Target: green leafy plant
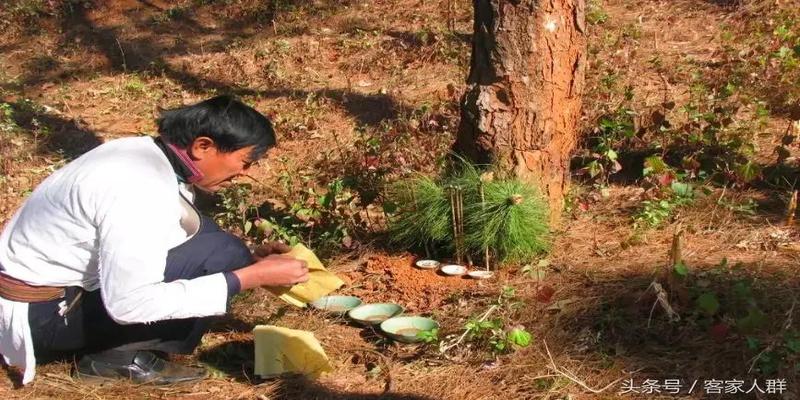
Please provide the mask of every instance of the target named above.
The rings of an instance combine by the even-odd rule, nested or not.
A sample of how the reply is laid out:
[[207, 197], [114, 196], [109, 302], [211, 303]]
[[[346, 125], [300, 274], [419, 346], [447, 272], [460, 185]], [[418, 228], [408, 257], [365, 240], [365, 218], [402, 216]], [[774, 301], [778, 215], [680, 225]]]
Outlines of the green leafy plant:
[[252, 205], [252, 185], [248, 184], [236, 184], [222, 190], [217, 193], [219, 199], [217, 205], [219, 210], [214, 216], [217, 224], [226, 229], [232, 229], [241, 231], [246, 234], [249, 232], [252, 225], [248, 218], [249, 214], [255, 213], [256, 207]]
[[496, 318], [497, 319], [479, 321], [477, 320], [470, 320], [465, 326], [467, 334], [467, 338], [471, 341], [484, 344], [495, 354], [506, 353], [519, 348], [527, 347], [532, 342], [532, 335], [521, 326], [517, 326], [507, 330], [504, 329], [504, 323], [502, 319]]
[[502, 329], [503, 323], [501, 319], [485, 320], [473, 320], [466, 322], [465, 328], [467, 335], [467, 339], [471, 341], [482, 341], [492, 345], [492, 349], [497, 350], [496, 342], [503, 337], [503, 333]]
[[264, 240], [279, 241], [284, 242], [290, 245], [294, 245], [303, 242], [301, 230], [303, 225], [295, 219], [288, 216], [277, 218], [273, 216], [257, 219], [252, 223], [256, 231], [249, 231], [248, 234], [253, 237], [259, 242]]
[[141, 79], [140, 75], [132, 74], [127, 79], [124, 84], [124, 89], [128, 92], [134, 94], [140, 94], [144, 93], [147, 87], [145, 82]]
[[[674, 273], [686, 285], [694, 306], [687, 315], [685, 321], [708, 330], [708, 334], [717, 341], [731, 340], [729, 333], [731, 329], [745, 336], [747, 348], [753, 352], [753, 364], [759, 373], [770, 375], [784, 368], [798, 368], [800, 364], [800, 335], [795, 331], [785, 326], [780, 333], [768, 335], [769, 339], [766, 343], [756, 336], [764, 337], [771, 321], [758, 305], [751, 277], [737, 275], [741, 268], [740, 263], [730, 266], [724, 257], [719, 264], [712, 269], [702, 270], [691, 270], [683, 264], [676, 265]], [[713, 280], [722, 283], [713, 287]]]
[[671, 218], [676, 210], [692, 202], [694, 197], [694, 188], [692, 184], [679, 182], [672, 182], [668, 190], [664, 191], [666, 194], [664, 198], [659, 199], [642, 201], [642, 208], [634, 217], [634, 227], [637, 229], [657, 228]]
[[521, 273], [538, 281], [542, 281], [547, 274], [547, 269], [550, 265], [550, 261], [546, 259], [543, 259], [538, 261], [535, 265], [531, 264], [527, 264], [522, 267], [520, 271]]
[[719, 309], [720, 305], [719, 301], [715, 293], [711, 292], [705, 292], [698, 297], [696, 301], [696, 305], [697, 309], [703, 313], [708, 316], [712, 316], [716, 314]]
[[356, 228], [353, 222], [356, 211], [352, 206], [355, 198], [352, 192], [346, 188], [343, 179], [337, 178], [329, 182], [321, 189], [310, 187], [298, 190], [292, 189], [288, 191], [284, 198], [288, 206], [281, 209], [279, 224], [307, 238], [305, 241], [324, 252], [335, 249], [342, 245], [349, 247], [353, 246], [350, 228]]
[[619, 172], [622, 168], [619, 159], [618, 151], [624, 143], [634, 137], [635, 132], [633, 119], [635, 115], [634, 111], [621, 105], [618, 109], [599, 118], [597, 127], [593, 131], [589, 140], [591, 144], [591, 149], [588, 153], [585, 166], [579, 170], [579, 173], [587, 175], [592, 179], [606, 181], [609, 175]]
[[434, 328], [430, 330], [424, 330], [417, 333], [417, 337], [424, 343], [428, 344], [439, 343], [438, 328]]
[[156, 15], [152, 19], [153, 24], [165, 24], [169, 22], [177, 20], [184, 17], [189, 13], [190, 9], [186, 6], [177, 6], [168, 8], [161, 13]]
[[677, 262], [673, 267], [673, 274], [680, 278], [684, 278], [688, 276], [689, 271], [687, 266], [682, 262]]
[[746, 337], [746, 344], [748, 349], [754, 354], [754, 364], [756, 371], [766, 376], [772, 376], [782, 371], [792, 374], [800, 373], [800, 334], [794, 329], [789, 329], [769, 341], [763, 341], [751, 336]]
[[504, 312], [513, 311], [520, 302], [516, 301], [516, 290], [511, 286], [504, 286], [496, 300], [480, 318], [470, 318], [465, 325], [463, 337], [496, 355], [507, 353], [529, 346], [533, 339], [532, 334], [521, 325], [517, 325], [506, 329], [506, 321], [504, 317], [488, 318], [491, 313], [497, 311]]
[[506, 339], [508, 343], [517, 346], [522, 347], [526, 347], [531, 344], [532, 338], [532, 334], [526, 331], [523, 327], [519, 326], [513, 328], [507, 332]]
[[758, 177], [761, 172], [760, 168], [752, 159], [755, 153], [754, 139], [767, 113], [758, 109], [765, 107], [761, 103], [755, 102], [756, 112], [752, 120], [741, 119], [736, 115], [743, 106], [733, 97], [726, 95], [727, 91], [736, 92], [739, 86], [729, 85], [721, 93], [709, 95], [704, 88], [693, 90], [691, 100], [679, 108], [688, 120], [685, 124], [666, 133], [672, 138], [672, 145], [682, 149], [679, 168], [687, 179], [695, 178], [742, 184], [749, 183]]
[[347, 221], [351, 221], [354, 212], [352, 208], [353, 194], [345, 188], [341, 179], [335, 179], [322, 189], [308, 187], [302, 190], [296, 190], [291, 177], [283, 176], [280, 180], [286, 185], [286, 203], [279, 206], [255, 205], [251, 184], [237, 184], [219, 192], [215, 219], [220, 226], [240, 233], [257, 243], [267, 240], [272, 241], [280, 241], [293, 245], [301, 242], [312, 247], [319, 253], [323, 255], [342, 246], [349, 247], [354, 246], [353, 239], [349, 234]]

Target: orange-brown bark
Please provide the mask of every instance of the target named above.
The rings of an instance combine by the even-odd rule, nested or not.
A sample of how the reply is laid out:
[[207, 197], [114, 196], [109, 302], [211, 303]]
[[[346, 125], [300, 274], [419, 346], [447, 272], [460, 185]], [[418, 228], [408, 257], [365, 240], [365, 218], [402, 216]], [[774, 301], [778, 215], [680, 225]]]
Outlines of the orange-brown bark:
[[569, 184], [569, 160], [576, 143], [584, 78], [584, 58], [586, 43], [583, 0], [474, 0], [475, 18], [472, 59], [467, 91], [462, 100], [462, 118], [454, 149], [476, 162], [493, 164], [500, 173], [515, 176], [536, 184], [548, 199], [556, 222]]

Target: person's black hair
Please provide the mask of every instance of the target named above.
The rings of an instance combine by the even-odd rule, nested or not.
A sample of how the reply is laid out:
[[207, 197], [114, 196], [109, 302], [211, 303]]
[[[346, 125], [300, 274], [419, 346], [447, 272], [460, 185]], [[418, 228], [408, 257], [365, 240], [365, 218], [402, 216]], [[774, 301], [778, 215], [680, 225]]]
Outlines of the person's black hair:
[[269, 119], [257, 111], [232, 97], [223, 95], [212, 98], [193, 105], [162, 111], [157, 121], [159, 135], [167, 142], [181, 148], [188, 148], [197, 137], [204, 136], [211, 138], [215, 143], [218, 149], [223, 152], [232, 152], [250, 146], [256, 146], [250, 156], [252, 160], [257, 160], [271, 147], [275, 145], [276, 141], [274, 130]]

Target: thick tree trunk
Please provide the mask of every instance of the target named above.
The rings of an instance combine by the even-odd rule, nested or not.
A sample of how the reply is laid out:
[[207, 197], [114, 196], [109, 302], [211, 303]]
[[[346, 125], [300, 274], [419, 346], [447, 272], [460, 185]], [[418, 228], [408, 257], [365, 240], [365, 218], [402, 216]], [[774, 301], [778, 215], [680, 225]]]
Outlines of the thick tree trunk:
[[558, 221], [569, 182], [569, 159], [576, 142], [584, 78], [584, 58], [586, 43], [583, 0], [474, 0], [475, 16], [472, 58], [467, 90], [462, 100], [462, 117], [454, 150], [478, 163], [492, 163], [501, 174], [512, 175], [536, 184], [549, 200], [554, 222]]

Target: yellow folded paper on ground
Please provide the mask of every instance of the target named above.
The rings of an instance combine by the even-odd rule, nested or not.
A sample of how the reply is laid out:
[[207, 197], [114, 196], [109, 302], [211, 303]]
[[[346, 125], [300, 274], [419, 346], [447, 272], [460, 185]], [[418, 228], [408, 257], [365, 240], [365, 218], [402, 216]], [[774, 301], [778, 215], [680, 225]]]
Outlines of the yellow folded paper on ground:
[[323, 296], [327, 295], [342, 286], [344, 282], [334, 274], [327, 270], [322, 264], [313, 252], [300, 243], [293, 247], [291, 251], [284, 255], [306, 261], [309, 271], [309, 279], [307, 282], [295, 285], [290, 288], [269, 288], [270, 291], [285, 301], [293, 305], [300, 307], [305, 307], [307, 302], [312, 302]]
[[268, 325], [258, 325], [253, 329], [255, 346], [255, 373], [263, 378], [271, 377], [286, 373], [300, 373], [315, 379], [319, 377], [322, 373], [331, 371], [332, 367], [328, 358], [320, 344], [311, 332], [291, 329]]

